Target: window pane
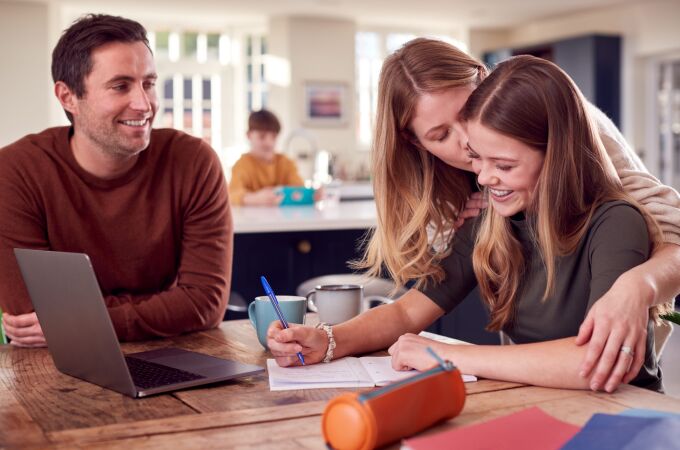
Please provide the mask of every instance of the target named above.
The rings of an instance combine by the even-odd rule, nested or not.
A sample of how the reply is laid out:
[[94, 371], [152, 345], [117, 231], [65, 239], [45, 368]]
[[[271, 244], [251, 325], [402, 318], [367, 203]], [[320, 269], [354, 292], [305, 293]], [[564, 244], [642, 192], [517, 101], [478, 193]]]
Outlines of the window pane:
[[159, 50], [163, 50], [167, 51], [169, 47], [169, 31], [158, 31], [155, 33], [156, 37], [156, 49]]
[[173, 88], [174, 88], [172, 79], [166, 79], [163, 84], [163, 95], [164, 99], [168, 99], [172, 100], [173, 96]]
[[192, 78], [188, 77], [185, 77], [184, 80], [183, 84], [184, 98], [186, 100], [191, 100], [192, 98]]
[[169, 37], [170, 33], [167, 31], [157, 31], [155, 34], [155, 55], [157, 58], [164, 59], [168, 58], [169, 54]]
[[184, 35], [184, 51], [183, 53], [185, 57], [190, 58], [196, 58], [197, 53], [198, 41], [198, 33], [194, 32], [185, 32]]
[[379, 37], [377, 33], [371, 32], [359, 32], [356, 36], [356, 49], [357, 57], [370, 58], [368, 59], [376, 58], [380, 58], [380, 52]]
[[261, 37], [261, 54], [263, 55], [267, 54], [267, 40], [265, 36]]
[[216, 33], [208, 33], [207, 36], [207, 50], [208, 48], [207, 54], [208, 60], [213, 61], [217, 61], [219, 58], [219, 49], [220, 35]]
[[185, 77], [183, 81], [183, 96], [184, 100], [183, 105], [183, 126], [184, 130], [191, 132], [193, 127], [192, 106], [193, 91], [192, 88], [192, 77]]
[[417, 37], [413, 34], [399, 33], [392, 33], [387, 36], [386, 48], [389, 55], [401, 47], [405, 43]]
[[212, 141], [212, 112], [210, 108], [204, 108], [202, 116], [203, 127], [202, 125], [203, 133], [202, 132], [204, 141], [211, 145]]
[[203, 81], [202, 85], [203, 83], [202, 96], [203, 100], [211, 100], [211, 80], [208, 78], [204, 78]]

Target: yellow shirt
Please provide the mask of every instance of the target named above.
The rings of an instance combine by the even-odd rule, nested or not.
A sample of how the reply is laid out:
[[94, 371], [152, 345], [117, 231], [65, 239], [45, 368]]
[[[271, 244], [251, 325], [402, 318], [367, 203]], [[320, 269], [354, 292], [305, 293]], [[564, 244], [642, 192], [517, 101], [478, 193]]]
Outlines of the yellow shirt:
[[229, 185], [229, 192], [231, 203], [235, 205], [243, 205], [243, 196], [248, 192], [252, 192], [257, 191], [266, 187], [287, 186], [302, 186], [304, 182], [298, 173], [295, 163], [289, 158], [281, 154], [275, 154], [272, 162], [265, 162], [249, 154], [244, 154], [236, 163], [232, 169], [232, 176]]

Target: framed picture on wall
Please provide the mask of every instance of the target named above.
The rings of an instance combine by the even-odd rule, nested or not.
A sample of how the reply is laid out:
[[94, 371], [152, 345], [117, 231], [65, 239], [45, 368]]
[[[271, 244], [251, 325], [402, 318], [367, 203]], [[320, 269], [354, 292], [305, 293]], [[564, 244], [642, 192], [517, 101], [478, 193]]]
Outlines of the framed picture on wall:
[[344, 126], [347, 122], [347, 85], [339, 82], [329, 82], [307, 81], [304, 86], [304, 121], [306, 125], [331, 126]]

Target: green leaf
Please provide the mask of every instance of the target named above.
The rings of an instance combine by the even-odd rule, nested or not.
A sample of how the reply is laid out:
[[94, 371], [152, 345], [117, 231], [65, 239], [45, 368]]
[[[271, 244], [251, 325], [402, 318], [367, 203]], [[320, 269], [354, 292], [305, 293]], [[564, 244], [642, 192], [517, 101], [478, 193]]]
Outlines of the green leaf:
[[668, 321], [675, 323], [676, 325], [680, 325], [680, 313], [676, 311], [672, 311], [672, 312], [660, 315], [659, 317]]

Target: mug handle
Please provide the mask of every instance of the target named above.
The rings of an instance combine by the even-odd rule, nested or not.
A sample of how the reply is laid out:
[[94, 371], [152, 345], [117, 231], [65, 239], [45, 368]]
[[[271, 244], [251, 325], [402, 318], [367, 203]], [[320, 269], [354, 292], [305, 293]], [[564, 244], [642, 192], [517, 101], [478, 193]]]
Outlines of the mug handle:
[[371, 309], [371, 303], [389, 304], [394, 302], [394, 300], [390, 298], [384, 296], [376, 295], [370, 295], [363, 298], [363, 311], [367, 311], [367, 310]]
[[308, 309], [315, 313], [318, 313], [318, 309], [314, 303], [313, 297], [315, 293], [315, 291], [314, 290], [309, 292], [306, 296]]
[[254, 327], [257, 328], [256, 322], [255, 319], [255, 312], [254, 310], [256, 301], [251, 301], [248, 307], [248, 315], [249, 319]]

